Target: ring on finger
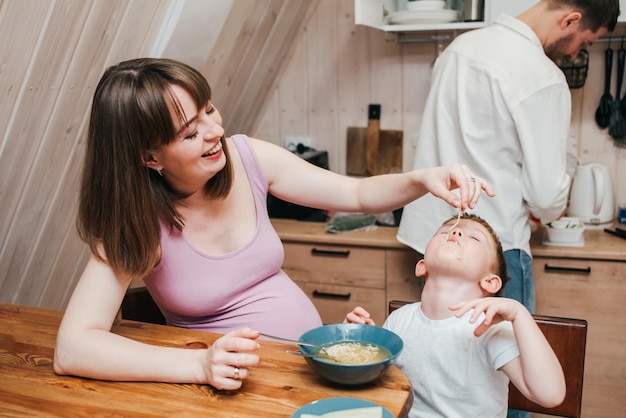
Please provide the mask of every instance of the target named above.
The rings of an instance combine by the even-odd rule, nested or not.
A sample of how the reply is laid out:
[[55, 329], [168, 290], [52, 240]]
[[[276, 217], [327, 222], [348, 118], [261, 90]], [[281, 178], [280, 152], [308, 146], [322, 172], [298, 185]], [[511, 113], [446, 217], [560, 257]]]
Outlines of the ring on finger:
[[467, 181], [470, 182], [476, 182], [476, 178], [474, 177], [467, 177]]
[[234, 366], [234, 374], [233, 379], [238, 380], [239, 380], [240, 376], [240, 371], [239, 367]]

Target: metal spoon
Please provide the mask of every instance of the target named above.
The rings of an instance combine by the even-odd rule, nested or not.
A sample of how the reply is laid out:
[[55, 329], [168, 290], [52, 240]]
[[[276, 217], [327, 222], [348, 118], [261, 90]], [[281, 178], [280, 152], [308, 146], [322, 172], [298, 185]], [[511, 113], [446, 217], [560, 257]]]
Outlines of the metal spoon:
[[287, 350], [285, 350], [286, 353], [303, 357], [318, 358], [331, 360], [336, 361], [334, 357], [324, 354], [318, 351], [307, 354], [299, 352]]
[[290, 339], [271, 335], [265, 333], [261, 333], [259, 334], [267, 338], [282, 342], [290, 343], [292, 344], [311, 347], [316, 348], [319, 352], [323, 352], [327, 356], [329, 356], [329, 353], [321, 346], [314, 344]]

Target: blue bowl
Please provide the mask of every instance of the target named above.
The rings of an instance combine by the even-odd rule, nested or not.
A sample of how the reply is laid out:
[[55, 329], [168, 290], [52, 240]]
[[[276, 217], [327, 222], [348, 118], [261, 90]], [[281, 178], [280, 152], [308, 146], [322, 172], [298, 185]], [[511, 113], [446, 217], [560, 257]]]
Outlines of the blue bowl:
[[[299, 341], [316, 344], [322, 346], [343, 342], [354, 342], [374, 344], [386, 348], [391, 354], [389, 358], [378, 362], [363, 364], [343, 364], [312, 357], [306, 357], [307, 363], [321, 376], [333, 382], [345, 385], [359, 385], [371, 382], [382, 376], [387, 369], [396, 359], [403, 349], [403, 341], [398, 335], [382, 327], [358, 324], [333, 324], [319, 327], [308, 331], [300, 337]], [[317, 349], [305, 346], [298, 346], [302, 354], [314, 354]]]

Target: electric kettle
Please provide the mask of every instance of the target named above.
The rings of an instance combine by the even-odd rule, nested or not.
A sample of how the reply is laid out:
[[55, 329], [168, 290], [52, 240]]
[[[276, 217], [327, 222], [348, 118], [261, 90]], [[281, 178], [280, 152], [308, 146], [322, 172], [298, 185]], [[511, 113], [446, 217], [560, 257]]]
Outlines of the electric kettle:
[[585, 224], [601, 224], [613, 221], [615, 214], [615, 210], [612, 181], [607, 166], [596, 163], [590, 163], [579, 165], [573, 180], [570, 193], [568, 212], [568, 216], [573, 217], [579, 217]]

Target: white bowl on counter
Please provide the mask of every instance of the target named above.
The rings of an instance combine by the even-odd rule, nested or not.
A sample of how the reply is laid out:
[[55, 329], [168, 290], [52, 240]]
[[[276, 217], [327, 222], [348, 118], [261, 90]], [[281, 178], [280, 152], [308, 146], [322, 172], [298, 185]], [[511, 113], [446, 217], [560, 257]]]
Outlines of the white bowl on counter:
[[546, 241], [553, 243], [561, 243], [572, 244], [581, 242], [583, 239], [583, 234], [585, 229], [584, 224], [580, 218], [576, 217], [564, 217], [557, 220], [545, 224], [546, 232]]

